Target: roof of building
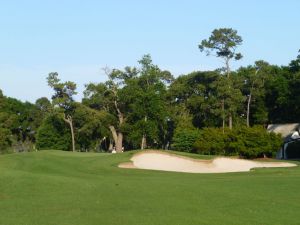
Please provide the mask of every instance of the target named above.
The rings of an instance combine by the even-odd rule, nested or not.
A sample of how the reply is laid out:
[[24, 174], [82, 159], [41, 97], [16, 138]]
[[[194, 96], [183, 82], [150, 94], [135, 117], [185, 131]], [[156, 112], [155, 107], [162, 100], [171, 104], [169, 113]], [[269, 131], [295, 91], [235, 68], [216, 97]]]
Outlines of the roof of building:
[[269, 132], [273, 132], [279, 134], [281, 134], [284, 139], [289, 138], [293, 132], [299, 129], [300, 127], [300, 123], [292, 123], [288, 124], [272, 124], [268, 125], [267, 129]]

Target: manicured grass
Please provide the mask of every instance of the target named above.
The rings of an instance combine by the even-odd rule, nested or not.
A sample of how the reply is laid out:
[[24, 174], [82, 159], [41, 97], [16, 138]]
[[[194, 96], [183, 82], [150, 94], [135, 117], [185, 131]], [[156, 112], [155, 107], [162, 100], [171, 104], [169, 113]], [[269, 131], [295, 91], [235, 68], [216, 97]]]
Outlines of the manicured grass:
[[55, 151], [32, 152], [32, 153], [0, 155], [0, 225], [128, 225], [194, 225], [204, 224], [211, 225], [215, 224], [220, 225], [232, 224], [251, 225], [291, 225], [300, 223], [300, 167], [259, 169], [250, 172], [222, 174], [192, 174], [116, 168], [120, 162], [128, 161], [133, 152], [120, 154], [78, 153]]

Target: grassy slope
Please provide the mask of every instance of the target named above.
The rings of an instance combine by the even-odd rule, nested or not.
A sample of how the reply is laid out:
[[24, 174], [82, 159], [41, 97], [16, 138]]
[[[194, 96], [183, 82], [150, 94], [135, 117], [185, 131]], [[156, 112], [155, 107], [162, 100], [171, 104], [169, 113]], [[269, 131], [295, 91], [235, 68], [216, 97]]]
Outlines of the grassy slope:
[[287, 225], [299, 224], [300, 218], [300, 167], [290, 168], [284, 168], [260, 169], [247, 173], [215, 174], [192, 174], [126, 169], [120, 169], [115, 166], [120, 162], [127, 161], [132, 153], [110, 154], [77, 153], [54, 151], [45, 151], [36, 153], [14, 154], [0, 156], [0, 225], [121, 225], [177, 225], [206, 224], [210, 225], [241, 224]]

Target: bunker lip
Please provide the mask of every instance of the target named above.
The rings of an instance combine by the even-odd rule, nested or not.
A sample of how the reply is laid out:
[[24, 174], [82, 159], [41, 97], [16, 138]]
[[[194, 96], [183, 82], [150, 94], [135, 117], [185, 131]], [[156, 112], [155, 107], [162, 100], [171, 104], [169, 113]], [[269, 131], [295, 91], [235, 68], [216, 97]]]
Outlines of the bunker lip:
[[218, 157], [211, 160], [205, 160], [195, 159], [166, 152], [150, 150], [134, 154], [131, 159], [131, 162], [128, 162], [119, 164], [119, 168], [125, 168], [146, 169], [150, 170], [171, 171], [175, 172], [198, 173], [219, 173], [240, 172], [244, 172], [249, 171], [254, 168], [284, 167], [293, 167], [298, 165], [286, 162], [265, 162], [249, 160], [224, 157]]

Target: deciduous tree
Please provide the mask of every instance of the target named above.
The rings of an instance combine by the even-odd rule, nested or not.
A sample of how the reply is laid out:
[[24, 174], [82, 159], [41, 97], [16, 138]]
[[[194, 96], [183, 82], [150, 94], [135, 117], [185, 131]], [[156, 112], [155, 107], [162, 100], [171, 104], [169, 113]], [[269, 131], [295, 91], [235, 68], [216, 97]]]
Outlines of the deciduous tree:
[[74, 153], [75, 149], [75, 138], [72, 114], [73, 114], [74, 108], [74, 101], [73, 96], [77, 94], [76, 89], [76, 84], [73, 82], [69, 81], [65, 82], [61, 82], [59, 78], [58, 77], [58, 73], [54, 72], [49, 74], [47, 78], [48, 84], [54, 90], [54, 94], [52, 97], [52, 103], [54, 107], [58, 107], [59, 111], [63, 116], [63, 120], [69, 125], [71, 134], [72, 142], [72, 150]]

